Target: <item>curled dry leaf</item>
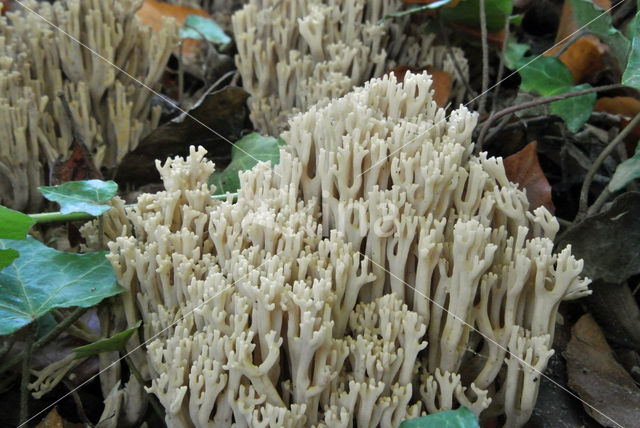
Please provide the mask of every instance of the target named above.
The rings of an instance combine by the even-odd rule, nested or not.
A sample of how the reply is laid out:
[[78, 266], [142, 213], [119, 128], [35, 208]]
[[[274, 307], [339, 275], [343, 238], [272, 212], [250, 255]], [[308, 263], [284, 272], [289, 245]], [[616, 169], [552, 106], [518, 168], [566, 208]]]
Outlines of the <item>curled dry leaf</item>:
[[426, 70], [430, 74], [433, 80], [433, 83], [431, 87], [434, 91], [434, 99], [437, 105], [442, 108], [446, 106], [450, 98], [452, 86], [452, 77], [450, 73], [440, 70], [430, 66], [420, 67], [419, 68], [404, 66], [399, 66], [389, 71], [394, 74], [399, 81], [403, 80], [407, 70], [414, 74], [419, 74]]
[[[564, 41], [572, 36], [578, 29], [575, 21], [573, 8], [569, 0], [564, 1], [555, 41], [557, 43]], [[611, 7], [611, 0], [593, 0], [594, 4], [605, 10], [609, 10]]]
[[520, 188], [526, 190], [526, 194], [530, 204], [530, 209], [532, 210], [540, 206], [545, 206], [552, 214], [555, 210], [551, 196], [551, 186], [547, 180], [539, 164], [537, 153], [537, 142], [533, 141], [518, 152], [505, 158], [504, 165], [507, 176], [509, 180], [519, 185]]
[[592, 406], [585, 406], [586, 412], [604, 426], [636, 426], [638, 413], [640, 406], [640, 390], [631, 377], [616, 360], [602, 332], [589, 313], [581, 317], [572, 329], [572, 336], [564, 355], [567, 362], [568, 384], [584, 401]]

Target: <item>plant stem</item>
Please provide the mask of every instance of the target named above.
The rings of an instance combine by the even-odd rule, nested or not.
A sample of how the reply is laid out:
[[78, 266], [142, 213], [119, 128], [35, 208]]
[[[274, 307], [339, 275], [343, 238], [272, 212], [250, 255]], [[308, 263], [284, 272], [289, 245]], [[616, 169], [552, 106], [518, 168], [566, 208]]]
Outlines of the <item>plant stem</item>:
[[98, 217], [98, 251], [103, 251], [104, 249], [104, 215], [102, 215]]
[[482, 85], [478, 110], [479, 114], [482, 115], [485, 111], [487, 97], [486, 95], [489, 84], [489, 58], [487, 36], [487, 28], [485, 4], [485, 0], [479, 0], [479, 7], [481, 31], [482, 57]]
[[587, 173], [581, 189], [578, 213], [574, 221], [578, 221], [586, 215], [588, 210], [588, 199], [589, 191], [593, 178], [603, 162], [611, 153], [619, 143], [623, 142], [627, 135], [633, 131], [638, 124], [640, 124], [640, 113], [638, 113], [627, 125], [605, 148], [596, 159]]
[[[57, 223], [73, 221], [86, 221], [95, 219], [96, 217], [87, 213], [77, 212], [65, 214], [58, 212], [48, 212], [46, 213], [27, 214], [38, 224], [42, 224]], [[226, 193], [221, 195], [212, 195], [212, 199], [222, 200], [226, 199]], [[127, 208], [134, 208], [136, 204], [129, 204], [124, 206]], [[232, 197], [237, 198], [237, 193], [234, 193]]]
[[498, 75], [497, 75], [495, 87], [493, 91], [492, 106], [492, 113], [495, 112], [498, 103], [497, 102], [505, 69], [504, 65], [505, 61], [505, 54], [508, 42], [510, 35], [510, 16], [506, 16], [505, 20], [503, 44], [501, 49], [500, 60], [498, 68]]
[[[58, 336], [83, 315], [89, 308], [84, 308], [78, 307], [72, 312], [70, 316], [57, 325], [48, 333], [33, 344], [30, 350], [33, 352], [40, 348], [54, 339]], [[1, 374], [12, 367], [24, 358], [24, 351], [17, 354], [7, 362], [0, 367], [0, 374]]]
[[28, 419], [29, 413], [29, 408], [28, 404], [29, 398], [28, 386], [30, 375], [30, 366], [33, 347], [33, 341], [35, 333], [35, 327], [33, 323], [26, 328], [26, 337], [22, 361], [22, 376], [20, 386], [20, 411], [19, 420], [21, 425], [24, 425]]
[[443, 19], [438, 17], [437, 21], [438, 21], [440, 32], [442, 34], [447, 52], [447, 53], [453, 64], [459, 79], [463, 83], [468, 94], [470, 98], [475, 98], [475, 93], [466, 79], [456, 58], [453, 52], [453, 50], [449, 41], [447, 30], [444, 26]]
[[621, 88], [625, 86], [621, 84], [612, 84], [603, 86], [596, 87], [575, 91], [565, 93], [548, 97], [541, 98], [531, 101], [506, 108], [494, 114], [487, 119], [479, 135], [477, 144], [478, 152], [482, 150], [484, 140], [487, 133], [491, 126], [495, 121], [508, 114], [534, 107], [541, 105], [548, 104], [560, 100], [588, 94]]
[[63, 378], [62, 382], [69, 391], [72, 396], [73, 400], [75, 404], [78, 415], [82, 421], [86, 426], [92, 426], [91, 422], [87, 416], [83, 406], [82, 401], [73, 384], [68, 380]]
[[564, 41], [561, 43], [563, 43], [561, 47], [553, 54], [554, 57], [559, 58], [573, 43], [586, 34], [589, 32], [584, 29], [579, 31], [575, 33], [570, 37]]

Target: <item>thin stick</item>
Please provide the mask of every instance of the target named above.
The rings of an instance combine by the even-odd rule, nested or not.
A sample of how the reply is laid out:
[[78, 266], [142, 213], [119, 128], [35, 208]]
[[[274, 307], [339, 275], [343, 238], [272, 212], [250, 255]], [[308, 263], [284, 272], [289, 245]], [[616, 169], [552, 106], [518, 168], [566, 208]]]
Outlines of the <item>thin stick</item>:
[[489, 85], [489, 58], [487, 36], [487, 28], [485, 4], [485, 0], [479, 0], [479, 7], [481, 31], [482, 57], [482, 85], [481, 94], [484, 94], [480, 97], [478, 111], [481, 117], [485, 111], [487, 97], [486, 96]]
[[586, 216], [595, 214], [600, 211], [600, 210], [611, 194], [607, 185], [600, 194], [596, 200], [587, 210]]
[[485, 137], [492, 124], [497, 120], [506, 115], [530, 108], [560, 100], [578, 96], [621, 88], [625, 86], [621, 84], [610, 84], [612, 85], [607, 85], [580, 90], [543, 98], [539, 98], [535, 100], [509, 107], [502, 110], [492, 115], [486, 120], [478, 138], [478, 144], [477, 142], [478, 151], [481, 151]]
[[[70, 316], [54, 327], [51, 331], [34, 343], [31, 348], [32, 353], [57, 337], [84, 314], [89, 308], [84, 308], [78, 307], [72, 312]], [[0, 374], [11, 368], [24, 359], [24, 350], [16, 355], [7, 362], [0, 366]]]
[[466, 79], [456, 58], [453, 52], [451, 45], [449, 41], [448, 34], [443, 22], [442, 18], [438, 17], [438, 21], [441, 33], [443, 37], [447, 51], [447, 53], [453, 63], [455, 69], [459, 79], [464, 85], [466, 90], [470, 97], [474, 98], [477, 96]]
[[505, 20], [503, 42], [501, 50], [500, 60], [498, 68], [497, 82], [494, 89], [493, 93], [492, 104], [492, 113], [496, 111], [498, 97], [501, 87], [502, 80], [504, 72], [505, 54], [508, 42], [510, 35], [510, 16], [506, 16]]
[[85, 413], [83, 405], [81, 399], [74, 386], [69, 380], [63, 378], [62, 382], [65, 386], [70, 392], [74, 401], [78, 415], [82, 421], [86, 426], [92, 426], [91, 422]]
[[181, 39], [179, 45], [179, 53], [178, 62], [179, 60], [178, 69], [178, 88], [179, 92], [178, 97], [178, 102], [181, 106], [183, 100], [184, 80], [183, 52], [183, 39]]
[[588, 199], [589, 191], [593, 178], [603, 162], [616, 147], [619, 143], [623, 142], [626, 137], [640, 123], [640, 112], [629, 123], [605, 148], [596, 159], [587, 173], [581, 189], [579, 207], [578, 213], [574, 221], [578, 221], [586, 215], [588, 210]]
[[501, 120], [491, 131], [486, 138], [487, 141], [489, 141], [502, 130], [503, 130], [512, 117], [513, 116], [512, 114], [504, 117]]
[[589, 33], [589, 32], [583, 29], [573, 34], [570, 38], [563, 42], [563, 45], [552, 55], [557, 58], [561, 55], [577, 40], [585, 35]]
[[21, 424], [25, 424], [29, 416], [29, 405], [28, 407], [29, 395], [28, 386], [30, 375], [31, 358], [33, 347], [33, 341], [35, 333], [35, 328], [33, 323], [27, 327], [26, 332], [27, 337], [26, 338], [22, 360], [22, 376], [20, 386], [20, 413], [19, 420]]

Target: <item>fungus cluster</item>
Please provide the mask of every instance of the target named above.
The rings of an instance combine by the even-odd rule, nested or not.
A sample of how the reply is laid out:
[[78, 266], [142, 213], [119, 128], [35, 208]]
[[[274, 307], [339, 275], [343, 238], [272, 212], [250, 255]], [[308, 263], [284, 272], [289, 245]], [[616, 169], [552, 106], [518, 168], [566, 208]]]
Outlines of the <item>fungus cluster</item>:
[[[452, 59], [445, 55], [444, 48], [432, 46], [433, 36], [421, 33], [405, 40], [406, 19], [382, 20], [386, 15], [402, 9], [403, 2], [396, 0], [335, 0], [327, 2], [316, 0], [251, 0], [231, 18], [238, 52], [235, 62], [242, 77], [244, 89], [250, 94], [249, 106], [254, 127], [276, 136], [287, 127], [287, 119], [299, 111], [305, 111], [313, 105], [326, 105], [330, 100], [341, 96], [373, 77], [379, 77], [395, 65], [423, 67], [428, 64], [453, 74], [454, 93], [458, 99], [462, 92]], [[461, 50], [453, 49], [464, 73], [468, 73], [468, 67]]]
[[[68, 158], [73, 141], [72, 126], [92, 154], [96, 166], [114, 168], [124, 155], [136, 147], [141, 136], [157, 126], [161, 107], [152, 107], [152, 92], [131, 79], [128, 74], [148, 86], [156, 89], [168, 58], [177, 40], [177, 27], [169, 20], [159, 34], [153, 34], [149, 28], [141, 26], [134, 14], [144, 0], [67, 0], [50, 3], [25, 0], [24, 5], [45, 19], [20, 7], [0, 18], [0, 151], [0, 203], [16, 209], [37, 209], [41, 200], [36, 186], [50, 183], [46, 174], [58, 160]], [[70, 104], [74, 125], [70, 124], [58, 95], [63, 94]]]
[[540, 375], [553, 351], [550, 347], [559, 302], [588, 294], [588, 280], [579, 277], [583, 265], [566, 248], [554, 255], [552, 238], [558, 229], [557, 221], [542, 207], [530, 214], [525, 194], [506, 179], [501, 159], [472, 155], [471, 133], [477, 116], [461, 107], [448, 117], [433, 102], [430, 76], [407, 73], [402, 83], [391, 76], [374, 79], [341, 98], [292, 117], [277, 167], [262, 163], [242, 174], [237, 200], [213, 201], [207, 179], [214, 168], [202, 148], [158, 166], [166, 190], [141, 196], [134, 209], [128, 209], [121, 235], [110, 242], [110, 258], [121, 284], [129, 291], [122, 296], [129, 325], [142, 316], [152, 388], [165, 408], [168, 426], [395, 427], [404, 419], [463, 405], [482, 417], [483, 411], [506, 415], [507, 426], [521, 426], [529, 417], [535, 402]]

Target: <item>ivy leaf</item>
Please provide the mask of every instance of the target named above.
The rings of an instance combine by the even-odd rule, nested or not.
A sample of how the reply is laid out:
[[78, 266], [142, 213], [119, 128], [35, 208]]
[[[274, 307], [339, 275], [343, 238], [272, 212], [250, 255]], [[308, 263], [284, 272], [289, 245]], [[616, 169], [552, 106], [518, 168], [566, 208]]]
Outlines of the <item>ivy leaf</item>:
[[[480, 16], [479, 12], [480, 4], [480, 0], [462, 0], [455, 7], [445, 8], [440, 11], [440, 14], [446, 22], [454, 23], [464, 26], [476, 28], [480, 28]], [[513, 0], [485, 0], [485, 9], [487, 28], [489, 32], [498, 32], [504, 29], [506, 18], [511, 16], [513, 9]]]
[[[578, 131], [590, 117], [595, 105], [597, 97], [597, 93], [592, 93], [556, 101], [550, 104], [551, 111], [562, 118], [569, 130], [574, 133]], [[561, 89], [558, 94], [592, 88], [589, 84], [578, 85]]]
[[7, 335], [43, 316], [53, 309], [77, 306], [84, 307], [93, 306], [105, 298], [121, 293], [124, 289], [118, 285], [111, 264], [105, 257], [106, 252], [79, 254], [61, 252], [46, 246], [29, 235], [25, 241], [16, 241], [0, 240], [0, 249], [5, 249], [9, 246], [23, 254], [12, 265], [0, 271], [0, 335]]
[[629, 28], [633, 29], [632, 33], [633, 33], [631, 48], [627, 65], [622, 77], [622, 84], [638, 89], [640, 89], [640, 33], [638, 30], [640, 27], [640, 11], [636, 15]]
[[205, 39], [210, 42], [217, 44], [227, 44], [232, 40], [213, 19], [193, 14], [190, 15], [188, 15], [184, 23], [184, 27], [180, 31], [180, 37], [184, 39], [187, 38], [199, 40]]
[[[527, 91], [534, 91], [545, 97], [588, 88], [591, 86], [586, 84], [574, 86], [571, 72], [561, 61], [554, 57], [543, 57], [531, 61], [531, 58], [523, 58], [518, 66], [529, 64], [518, 71], [522, 79], [520, 89]], [[561, 117], [571, 132], [576, 132], [589, 118], [594, 108], [597, 96], [593, 93], [557, 101], [550, 104], [551, 111]]]
[[60, 212], [64, 214], [75, 212], [83, 212], [95, 216], [99, 216], [110, 209], [112, 207], [104, 203], [110, 200], [116, 194], [118, 186], [114, 181], [104, 181], [93, 179], [94, 180], [75, 181], [56, 186], [41, 186], [38, 188], [46, 199], [59, 203], [61, 207]]
[[479, 426], [478, 420], [474, 413], [466, 407], [461, 407], [458, 409], [438, 412], [427, 416], [403, 421], [398, 428], [478, 428]]
[[214, 172], [209, 179], [209, 183], [216, 186], [216, 194], [232, 193], [236, 192], [240, 185], [238, 174], [239, 172], [250, 169], [260, 161], [271, 161], [272, 166], [279, 162], [279, 148], [286, 143], [282, 139], [268, 136], [262, 136], [257, 133], [251, 133], [235, 143], [232, 149], [231, 156], [231, 162], [224, 171], [218, 172]]
[[640, 142], [639, 142], [634, 155], [630, 158], [619, 164], [616, 169], [608, 185], [609, 191], [616, 192], [620, 190], [632, 181], [640, 177]]
[[612, 25], [612, 17], [600, 7], [595, 4], [592, 0], [570, 0], [572, 5], [576, 24], [578, 28], [584, 28], [598, 37], [609, 46], [614, 57], [616, 58], [621, 69], [625, 67], [627, 63], [627, 58], [631, 45], [628, 39], [618, 30]]
[[[32, 218], [27, 215], [17, 211], [12, 210], [3, 206], [0, 206], [0, 239], [20, 240], [24, 240], [28, 232], [35, 222]], [[18, 251], [9, 247], [8, 249], [0, 249], [0, 269], [10, 265], [19, 255]]]
[[516, 69], [526, 53], [531, 47], [527, 44], [521, 43], [517, 43], [514, 38], [509, 38], [507, 42], [506, 48], [504, 54], [504, 62], [507, 68], [512, 69]]
[[554, 57], [549, 57], [544, 56], [536, 58], [528, 57], [522, 59], [518, 66], [523, 68], [518, 71], [521, 77], [521, 82], [520, 89], [526, 91], [535, 91], [544, 96], [549, 96], [558, 94], [561, 89], [564, 89], [573, 85], [573, 78], [569, 69], [561, 61]]
[[22, 240], [26, 239], [26, 236], [31, 227], [35, 224], [35, 220], [27, 215], [0, 205], [0, 239]]
[[90, 344], [74, 348], [72, 351], [76, 353], [75, 359], [85, 358], [105, 352], [120, 351], [124, 349], [128, 341], [140, 326], [142, 321], [138, 321], [133, 327], [118, 333], [109, 338], [101, 339]]

